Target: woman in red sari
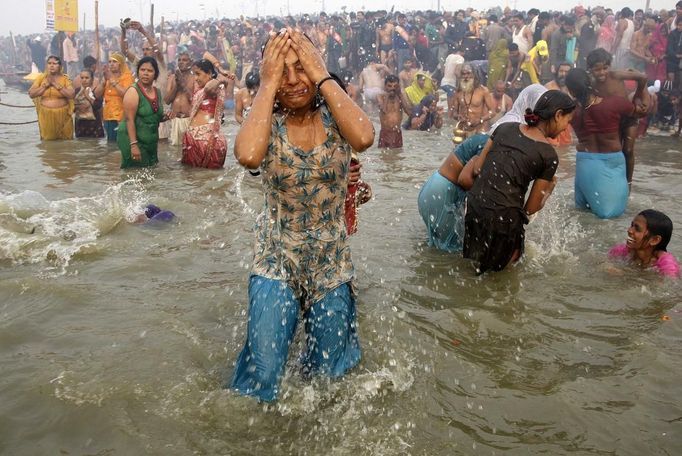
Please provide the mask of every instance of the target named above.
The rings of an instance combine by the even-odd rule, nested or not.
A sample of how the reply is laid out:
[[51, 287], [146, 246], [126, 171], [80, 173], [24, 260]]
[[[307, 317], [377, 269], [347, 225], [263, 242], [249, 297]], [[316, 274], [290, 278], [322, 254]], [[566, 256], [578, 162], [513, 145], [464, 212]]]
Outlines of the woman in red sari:
[[217, 74], [212, 63], [205, 59], [193, 63], [192, 71], [195, 76], [197, 89], [193, 96], [190, 116], [191, 120], [190, 126], [183, 138], [182, 151], [182, 163], [190, 166], [217, 169], [223, 167], [225, 161], [227, 149], [227, 141], [220, 131], [222, 120], [225, 95], [225, 87], [227, 83], [227, 77]]

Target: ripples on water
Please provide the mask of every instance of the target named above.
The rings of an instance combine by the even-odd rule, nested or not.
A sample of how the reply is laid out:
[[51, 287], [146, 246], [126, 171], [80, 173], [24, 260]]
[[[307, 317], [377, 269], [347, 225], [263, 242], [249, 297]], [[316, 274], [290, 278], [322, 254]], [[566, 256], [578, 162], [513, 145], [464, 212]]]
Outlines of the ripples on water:
[[[476, 277], [468, 260], [429, 249], [416, 207], [417, 191], [451, 148], [448, 136], [406, 131], [404, 151], [395, 152], [369, 151], [362, 157], [364, 178], [373, 185], [375, 199], [361, 209], [359, 232], [352, 240], [359, 287], [360, 332], [364, 357], [359, 367], [341, 381], [303, 380], [298, 373], [293, 349], [279, 403], [265, 406], [222, 389], [243, 342], [246, 322], [246, 286], [253, 241], [251, 229], [261, 203], [258, 180], [243, 172], [230, 157], [223, 171], [186, 170], [177, 163], [179, 151], [163, 144], [158, 168], [142, 172], [121, 172], [117, 150], [94, 141], [38, 143], [36, 125], [0, 131], [0, 358], [4, 370], [0, 386], [0, 454], [324, 454], [419, 455], [484, 454], [678, 454], [682, 451], [678, 345], [682, 326], [679, 284], [605, 261], [605, 251], [625, 238], [625, 229], [636, 212], [650, 206], [667, 212], [676, 223], [682, 219], [679, 143], [663, 137], [640, 141], [634, 189], [625, 217], [602, 221], [573, 208], [573, 150], [560, 150], [559, 184], [547, 206], [528, 228], [527, 251], [522, 263], [502, 273]], [[163, 228], [128, 223], [149, 201], [178, 214], [177, 222]], [[679, 229], [674, 235], [669, 250], [682, 256]], [[4, 100], [27, 102], [27, 97], [10, 92]], [[224, 128], [231, 143], [237, 127], [231, 123]], [[16, 120], [31, 120], [34, 112], [19, 112]]]

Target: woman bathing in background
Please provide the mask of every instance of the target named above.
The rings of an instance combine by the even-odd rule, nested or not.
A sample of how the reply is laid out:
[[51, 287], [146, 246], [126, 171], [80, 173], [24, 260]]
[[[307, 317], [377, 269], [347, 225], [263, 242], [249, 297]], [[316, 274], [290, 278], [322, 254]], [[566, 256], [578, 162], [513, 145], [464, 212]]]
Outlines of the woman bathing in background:
[[643, 268], [654, 268], [661, 276], [679, 278], [680, 274], [679, 264], [674, 256], [667, 252], [667, 247], [672, 235], [673, 224], [670, 218], [663, 213], [652, 209], [647, 209], [639, 213], [632, 221], [627, 231], [627, 243], [615, 246], [609, 252], [609, 258], [624, 259]]
[[96, 92], [96, 97], [103, 96], [104, 102], [103, 114], [104, 128], [106, 132], [108, 142], [117, 142], [117, 135], [119, 128], [119, 124], [124, 118], [123, 97], [129, 87], [133, 84], [134, 80], [133, 76], [125, 62], [125, 57], [119, 53], [113, 53], [109, 60], [109, 64], [104, 73], [105, 79], [105, 84], [99, 86]]
[[154, 166], [158, 161], [158, 144], [159, 136], [158, 129], [159, 123], [167, 119], [163, 111], [163, 102], [160, 90], [154, 87], [154, 82], [159, 74], [159, 69], [155, 59], [151, 57], [143, 57], [139, 62], [137, 68], [138, 81], [133, 85], [133, 89], [126, 92], [123, 101], [123, 106], [125, 113], [125, 119], [121, 122], [117, 137], [118, 146], [122, 156], [121, 168]]
[[46, 70], [36, 78], [27, 94], [35, 101], [41, 140], [73, 139], [73, 119], [72, 121], [74, 91], [71, 82], [67, 76], [63, 74], [62, 63], [59, 57], [52, 55], [47, 58]]
[[190, 166], [217, 169], [224, 165], [227, 149], [227, 142], [220, 130], [224, 108], [225, 88], [229, 79], [217, 73], [212, 63], [205, 58], [192, 64], [192, 69], [198, 89], [193, 96], [190, 117], [191, 121], [190, 126], [183, 136], [182, 149], [182, 163]]
[[80, 74], [80, 87], [77, 92], [75, 98], [75, 134], [77, 138], [102, 138], [105, 136], [101, 116], [102, 98], [96, 96], [92, 89], [93, 83], [93, 75], [92, 71], [88, 69], [83, 69]]
[[[509, 122], [525, 123], [524, 116], [526, 109], [533, 108], [540, 97], [547, 89], [537, 83], [524, 89], [514, 103], [511, 110], [495, 123], [488, 134], [477, 134], [468, 138], [453, 150], [445, 159], [438, 170], [434, 172], [422, 188], [418, 197], [418, 204], [419, 212], [427, 228], [429, 244], [441, 250], [453, 253], [461, 251], [464, 232], [464, 204], [467, 191], [457, 183], [466, 165], [475, 157], [480, 154], [489, 137], [501, 124]], [[471, 166], [466, 169], [471, 177], [463, 181], [469, 182], [467, 188], [473, 186], [473, 175]]]
[[260, 85], [260, 76], [257, 71], [252, 71], [245, 76], [245, 87], [240, 89], [235, 96], [235, 111], [234, 113], [236, 121], [241, 125], [248, 114], [251, 108], [252, 103], [256, 93]]
[[[463, 250], [464, 257], [475, 261], [478, 275], [490, 270], [497, 271], [503, 270], [509, 263], [517, 261], [523, 255], [525, 235], [524, 225], [528, 222], [528, 217], [541, 210], [554, 189], [556, 181], [555, 174], [558, 164], [558, 155], [547, 139], [556, 137], [568, 126], [576, 106], [574, 101], [565, 92], [550, 90], [542, 94], [532, 111], [528, 109], [525, 118], [527, 125], [514, 122], [500, 125], [491, 136], [480, 156], [475, 158], [474, 171], [478, 176], [467, 196]], [[525, 200], [528, 187], [533, 182], [529, 195]]]

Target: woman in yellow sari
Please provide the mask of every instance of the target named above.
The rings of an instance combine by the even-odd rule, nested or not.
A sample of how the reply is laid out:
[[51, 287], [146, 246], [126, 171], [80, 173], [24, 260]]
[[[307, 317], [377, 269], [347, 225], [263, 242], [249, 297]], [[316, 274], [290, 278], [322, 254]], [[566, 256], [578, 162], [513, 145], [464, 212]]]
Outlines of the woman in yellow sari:
[[61, 59], [56, 56], [48, 56], [45, 72], [38, 76], [29, 90], [29, 95], [34, 101], [37, 110], [40, 135], [42, 140], [73, 139], [73, 121], [72, 117], [75, 92], [67, 75], [63, 75]]
[[499, 80], [504, 80], [505, 77], [509, 51], [508, 50], [508, 41], [502, 37], [497, 42], [489, 54], [488, 65], [488, 71], [487, 86], [489, 90], [493, 91], [495, 82]]

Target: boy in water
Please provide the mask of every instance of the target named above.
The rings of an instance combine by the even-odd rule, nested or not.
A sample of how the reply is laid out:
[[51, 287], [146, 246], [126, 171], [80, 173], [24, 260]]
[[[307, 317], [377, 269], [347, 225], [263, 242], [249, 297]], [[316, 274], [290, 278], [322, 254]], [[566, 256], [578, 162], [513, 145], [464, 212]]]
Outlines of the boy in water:
[[378, 147], [391, 149], [402, 148], [403, 145], [401, 127], [402, 118], [403, 111], [409, 115], [409, 102], [405, 97], [404, 93], [400, 88], [399, 78], [394, 75], [389, 75], [385, 77], [384, 88], [384, 92], [378, 95], [377, 100], [380, 111], [380, 120], [381, 126]]
[[637, 109], [633, 116], [623, 117], [620, 127], [620, 134], [622, 149], [626, 162], [626, 175], [628, 184], [631, 185], [633, 176], [635, 160], [634, 151], [634, 146], [640, 119], [634, 115], [646, 113], [650, 102], [649, 94], [646, 88], [647, 77], [643, 74], [632, 70], [610, 70], [612, 56], [602, 48], [597, 48], [589, 53], [587, 57], [588, 70], [592, 75], [595, 93], [600, 97], [617, 96], [629, 99], [624, 80], [644, 81], [644, 85], [640, 83], [632, 99]]

